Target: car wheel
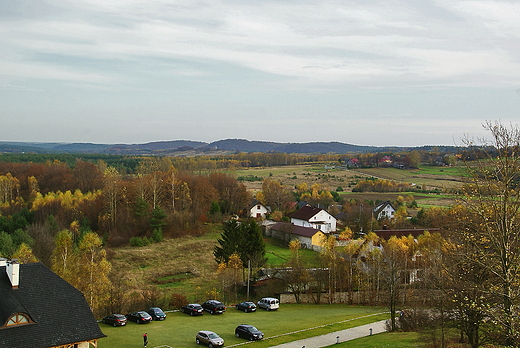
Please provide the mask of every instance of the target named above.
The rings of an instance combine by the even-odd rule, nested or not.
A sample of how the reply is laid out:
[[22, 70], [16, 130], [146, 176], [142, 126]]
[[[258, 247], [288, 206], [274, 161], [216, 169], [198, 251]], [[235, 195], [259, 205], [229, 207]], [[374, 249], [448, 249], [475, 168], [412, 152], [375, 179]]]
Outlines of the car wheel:
[[194, 312], [190, 312], [190, 315], [193, 316], [194, 314]]
[[235, 335], [238, 339], [240, 337], [239, 333], [237, 333], [239, 332], [235, 333]]
[[114, 322], [113, 325], [115, 327], [118, 325]]
[[196, 342], [198, 344], [200, 344], [200, 341], [197, 337]]
[[270, 310], [269, 307], [266, 307], [266, 311], [269, 311]]
[[213, 344], [211, 343], [209, 343], [208, 346], [208, 348], [213, 348]]
[[244, 312], [247, 313], [248, 311], [248, 309], [245, 309]]
[[210, 312], [213, 316], [215, 314], [215, 310], [211, 310]]
[[249, 339], [251, 341], [253, 341], [253, 336], [250, 336]]

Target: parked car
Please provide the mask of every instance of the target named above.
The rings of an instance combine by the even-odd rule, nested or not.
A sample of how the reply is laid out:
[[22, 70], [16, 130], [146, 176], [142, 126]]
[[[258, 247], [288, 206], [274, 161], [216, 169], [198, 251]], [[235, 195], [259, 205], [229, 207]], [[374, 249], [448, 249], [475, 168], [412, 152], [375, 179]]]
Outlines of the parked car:
[[165, 320], [166, 316], [166, 314], [158, 307], [152, 307], [146, 312], [151, 316], [153, 320], [162, 321], [160, 320]]
[[199, 331], [196, 336], [196, 343], [199, 344], [207, 344], [209, 348], [218, 347], [220, 347], [224, 345], [224, 340], [215, 333], [211, 331]]
[[264, 334], [255, 327], [251, 325], [249, 325], [243, 324], [236, 327], [235, 331], [235, 335], [238, 339], [240, 337], [245, 338], [251, 341], [256, 340], [260, 340], [263, 338]]
[[226, 309], [225, 305], [221, 302], [216, 300], [208, 300], [201, 305], [205, 311], [206, 311], [212, 314], [216, 314], [216, 313], [220, 314], [224, 313]]
[[119, 326], [125, 326], [127, 322], [127, 318], [124, 315], [120, 314], [112, 314], [105, 316], [102, 320], [102, 322], [109, 325], [113, 325], [114, 327]]
[[248, 312], [252, 312], [256, 311], [257, 307], [253, 302], [245, 301], [247, 302], [242, 302], [236, 305], [236, 309], [241, 310], [247, 313]]
[[196, 303], [192, 304], [189, 304], [181, 307], [181, 312], [189, 314], [192, 316], [199, 315], [203, 315], [204, 313], [204, 311], [201, 305]]
[[126, 314], [126, 318], [131, 321], [134, 321], [139, 324], [152, 322], [152, 318], [147, 312], [143, 311], [136, 311], [131, 313]]
[[263, 298], [257, 303], [259, 308], [262, 308], [267, 310], [267, 311], [271, 310], [275, 310], [279, 309], [279, 303], [278, 299], [269, 297], [265, 298]]

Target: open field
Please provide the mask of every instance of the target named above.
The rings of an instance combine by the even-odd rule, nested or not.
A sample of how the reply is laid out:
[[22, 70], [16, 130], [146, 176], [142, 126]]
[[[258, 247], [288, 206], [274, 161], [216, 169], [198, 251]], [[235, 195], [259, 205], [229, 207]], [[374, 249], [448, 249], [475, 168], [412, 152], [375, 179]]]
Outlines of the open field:
[[[206, 292], [215, 289], [221, 292], [221, 281], [217, 272], [217, 266], [213, 254], [214, 248], [220, 235], [218, 229], [219, 225], [214, 225], [212, 230], [218, 230], [196, 237], [186, 237], [171, 239], [166, 239], [162, 242], [140, 247], [122, 247], [109, 250], [108, 254], [115, 274], [119, 275], [133, 289], [137, 291], [156, 288], [172, 293], [185, 294], [189, 302], [202, 302], [206, 300]], [[274, 266], [280, 266], [290, 260], [291, 254], [289, 249], [280, 242], [266, 237], [266, 245], [268, 264]], [[316, 261], [316, 252], [304, 249], [300, 254], [313, 265]]]
[[[266, 339], [252, 343], [252, 347], [261, 348], [336, 331], [388, 318], [389, 314], [376, 314], [384, 312], [386, 308], [372, 307], [350, 306], [341, 304], [335, 305], [310, 305], [282, 304], [279, 310], [269, 312], [262, 310], [252, 313], [245, 313], [230, 307], [224, 314], [213, 316], [207, 313], [202, 316], [191, 317], [186, 314], [178, 312], [167, 313], [167, 317], [165, 321], [139, 325], [131, 321], [124, 327], [113, 327], [100, 323], [101, 330], [109, 337], [99, 340], [98, 348], [142, 347], [142, 336], [146, 331], [149, 341], [149, 347], [155, 347], [163, 345], [174, 347], [196, 347], [195, 336], [199, 330], [208, 330], [213, 331], [220, 335], [225, 341], [226, 346], [247, 342], [245, 339], [234, 337], [234, 328], [240, 324], [250, 324], [255, 326], [264, 333]], [[266, 338], [310, 328], [314, 329], [269, 339]], [[345, 321], [353, 318], [360, 318], [355, 320]], [[319, 328], [314, 328], [321, 325], [326, 325]]]
[[[454, 195], [440, 194], [402, 193], [352, 193], [352, 189], [356, 183], [368, 177], [373, 177], [401, 182], [412, 183], [430, 190], [438, 189], [442, 192], [447, 189], [459, 188], [462, 184], [461, 174], [463, 167], [437, 167], [423, 166], [415, 170], [404, 170], [393, 168], [367, 168], [351, 170], [343, 170], [337, 169], [325, 170], [325, 164], [309, 165], [288, 166], [265, 168], [254, 168], [237, 171], [232, 174], [238, 177], [251, 176], [261, 178], [270, 178], [279, 182], [291, 189], [300, 184], [305, 182], [309, 187], [314, 184], [318, 184], [323, 188], [335, 191], [340, 185], [344, 191], [340, 193], [345, 197], [363, 200], [368, 199], [374, 201], [378, 199], [394, 201], [399, 195], [405, 197], [409, 194], [413, 195], [420, 207], [441, 206], [449, 206], [455, 204]], [[253, 193], [261, 191], [262, 180], [252, 182], [244, 181], [245, 187]]]

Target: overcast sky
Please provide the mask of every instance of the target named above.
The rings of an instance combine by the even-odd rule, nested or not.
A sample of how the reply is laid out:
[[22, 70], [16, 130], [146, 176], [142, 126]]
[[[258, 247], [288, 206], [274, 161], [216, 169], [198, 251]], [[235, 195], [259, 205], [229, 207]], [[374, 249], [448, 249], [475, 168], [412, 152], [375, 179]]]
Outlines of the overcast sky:
[[336, 141], [360, 145], [391, 146], [452, 145], [461, 143], [461, 137], [484, 135], [482, 125], [487, 119], [518, 124], [520, 101], [520, 2], [514, 1], [407, 0], [396, 1], [216, 0], [77, 0], [0, 0], [0, 141], [130, 143], [185, 139], [210, 142], [230, 138], [282, 142]]

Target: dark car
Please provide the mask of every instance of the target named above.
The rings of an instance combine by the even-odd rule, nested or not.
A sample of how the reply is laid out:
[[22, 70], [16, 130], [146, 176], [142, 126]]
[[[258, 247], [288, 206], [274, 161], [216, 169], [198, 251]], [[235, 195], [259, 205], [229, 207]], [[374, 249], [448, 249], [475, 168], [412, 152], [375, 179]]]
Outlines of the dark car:
[[254, 303], [255, 302], [251, 302], [245, 301], [247, 302], [242, 302], [236, 305], [236, 309], [241, 310], [247, 313], [248, 312], [252, 312], [256, 311], [257, 307]]
[[220, 347], [224, 345], [224, 340], [215, 333], [211, 331], [199, 331], [196, 336], [196, 343], [199, 344], [207, 344], [209, 348], [218, 347]]
[[255, 327], [251, 325], [249, 325], [243, 324], [236, 327], [235, 331], [235, 335], [238, 339], [240, 337], [245, 338], [251, 341], [256, 340], [260, 340], [263, 338], [264, 334]]
[[192, 304], [189, 304], [181, 307], [181, 312], [189, 314], [192, 316], [199, 315], [203, 315], [204, 313], [204, 311], [201, 305], [196, 303]]
[[146, 312], [153, 318], [151, 319], [159, 321], [161, 320], [165, 320], [166, 316], [166, 315], [161, 309], [161, 308], [156, 307], [152, 307]]
[[122, 326], [126, 325], [127, 321], [127, 319], [124, 315], [120, 314], [111, 314], [107, 316], [105, 316], [102, 320], [102, 322], [109, 325], [113, 325], [114, 327], [118, 326]]
[[221, 302], [216, 300], [208, 300], [201, 305], [205, 311], [206, 311], [212, 314], [216, 314], [216, 313], [220, 314], [224, 313], [226, 309], [225, 305]]
[[143, 311], [134, 311], [136, 312], [128, 313], [126, 316], [127, 320], [134, 321], [139, 324], [152, 322], [152, 318], [147, 312]]

